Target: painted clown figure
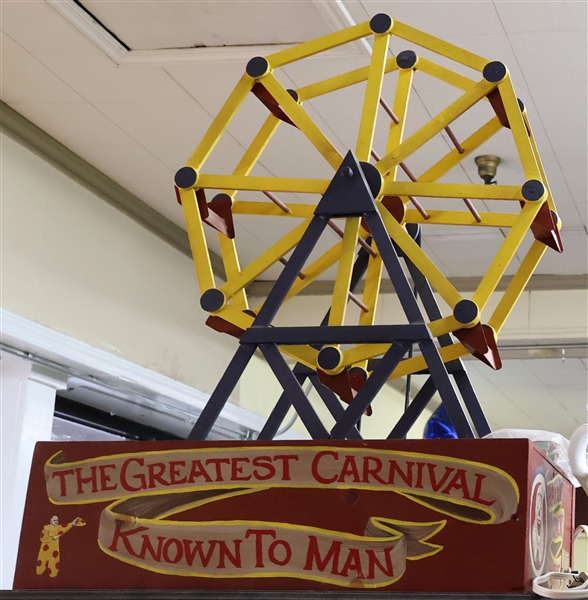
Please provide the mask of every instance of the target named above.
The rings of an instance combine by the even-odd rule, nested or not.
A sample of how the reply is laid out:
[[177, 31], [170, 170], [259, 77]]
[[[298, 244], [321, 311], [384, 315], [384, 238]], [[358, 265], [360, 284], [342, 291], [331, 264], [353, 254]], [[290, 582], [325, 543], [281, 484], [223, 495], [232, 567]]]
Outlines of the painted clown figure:
[[40, 539], [40, 546], [37, 563], [36, 570], [37, 575], [42, 575], [47, 569], [49, 572], [49, 576], [53, 578], [57, 576], [60, 566], [60, 538], [73, 527], [85, 525], [85, 522], [80, 518], [75, 518], [70, 524], [60, 526], [58, 516], [53, 516], [50, 520], [50, 524], [44, 527]]

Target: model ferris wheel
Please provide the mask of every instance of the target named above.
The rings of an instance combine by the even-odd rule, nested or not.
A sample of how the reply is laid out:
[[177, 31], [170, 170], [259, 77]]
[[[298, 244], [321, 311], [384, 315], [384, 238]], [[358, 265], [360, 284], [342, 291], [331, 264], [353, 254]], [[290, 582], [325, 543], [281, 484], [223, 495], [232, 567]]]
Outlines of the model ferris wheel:
[[[359, 438], [358, 422], [386, 381], [415, 373], [427, 373], [428, 379], [397, 424], [391, 423], [390, 438], [404, 436], [437, 391], [460, 437], [478, 437], [491, 431], [460, 358], [469, 353], [497, 370], [501, 365], [496, 338], [548, 246], [561, 253], [560, 225], [523, 102], [517, 99], [506, 65], [481, 57], [378, 13], [370, 21], [267, 56], [251, 58], [245, 72], [188, 161], [175, 176], [177, 199], [183, 206], [204, 309], [211, 327], [239, 339], [239, 348], [190, 435], [192, 439], [205, 439], [256, 349], [260, 349], [284, 390], [259, 437], [271, 440], [292, 405], [314, 439]], [[464, 298], [419, 243], [430, 225], [502, 229], [505, 238], [471, 298]], [[452, 170], [499, 131], [510, 129], [524, 174], [516, 185], [448, 183]], [[292, 127], [315, 148], [331, 171], [330, 179], [260, 176], [251, 174], [279, 127]], [[306, 102], [356, 84], [366, 87], [355, 146], [341, 153], [304, 108]], [[363, 38], [372, 39], [371, 57], [365, 66], [292, 90], [280, 83], [280, 68]], [[267, 108], [267, 117], [231, 174], [209, 173], [206, 161], [251, 93]], [[331, 268], [337, 268], [330, 308], [320, 326], [280, 327], [271, 324], [280, 307]], [[413, 84], [422, 72], [460, 90], [458, 98], [409, 137], [404, 134]], [[238, 215], [291, 220], [297, 226], [245, 265], [238, 251]], [[454, 147], [420, 174], [410, 171], [411, 156], [444, 131]], [[375, 324], [382, 280], [389, 278], [405, 314], [402, 323]], [[465, 139], [458, 140], [450, 124], [478, 103], [489, 103], [493, 116]], [[251, 306], [245, 288], [273, 265], [284, 265], [267, 298], [258, 306]], [[407, 49], [392, 57], [389, 47], [393, 35], [425, 50], [426, 55], [469, 67], [471, 78]], [[533, 240], [497, 305], [490, 309], [490, 300], [527, 235]], [[309, 379], [336, 421], [330, 432], [323, 425], [301, 387]], [[217, 232], [226, 278], [220, 286], [215, 282], [205, 226]], [[341, 239], [317, 257], [316, 245], [327, 227], [338, 233]], [[385, 121], [378, 114], [386, 115], [385, 147], [373, 147], [377, 129]], [[349, 300], [360, 308], [358, 322], [351, 325], [346, 315]], [[383, 81], [395, 77], [395, 94], [383, 97]], [[284, 202], [279, 194], [296, 194], [301, 202]], [[250, 192], [263, 192], [263, 199], [249, 200]], [[446, 210], [446, 199], [454, 199], [453, 209]], [[284, 356], [297, 361], [292, 370]], [[435, 292], [449, 310], [442, 311]], [[483, 210], [490, 201], [498, 210]]]

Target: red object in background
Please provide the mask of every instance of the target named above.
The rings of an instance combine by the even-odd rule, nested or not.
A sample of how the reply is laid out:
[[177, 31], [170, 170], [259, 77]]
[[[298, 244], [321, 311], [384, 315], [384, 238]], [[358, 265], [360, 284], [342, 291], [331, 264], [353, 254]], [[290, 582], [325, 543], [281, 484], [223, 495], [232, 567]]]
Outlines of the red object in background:
[[[518, 439], [492, 440], [413, 440], [346, 442], [131, 442], [39, 443], [34, 455], [14, 585], [15, 589], [293, 589], [342, 590], [352, 588], [409, 592], [482, 592], [501, 593], [529, 591], [534, 575], [569, 567], [575, 491], [563, 474], [530, 442]], [[79, 518], [86, 526], [72, 528], [60, 541], [59, 573], [51, 578], [47, 572], [37, 574], [40, 536], [55, 516], [63, 527]]]

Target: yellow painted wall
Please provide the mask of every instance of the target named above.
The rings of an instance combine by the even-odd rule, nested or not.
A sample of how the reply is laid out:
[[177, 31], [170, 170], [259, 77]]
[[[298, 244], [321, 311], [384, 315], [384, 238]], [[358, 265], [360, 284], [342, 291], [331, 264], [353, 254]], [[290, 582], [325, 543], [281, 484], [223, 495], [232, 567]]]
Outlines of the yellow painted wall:
[[[204, 325], [206, 315], [199, 306], [199, 294], [192, 261], [166, 243], [11, 139], [2, 135], [2, 198], [2, 304], [4, 309], [206, 392], [212, 392], [236, 348], [236, 341], [213, 331]], [[170, 196], [173, 202], [173, 189], [170, 181]]]

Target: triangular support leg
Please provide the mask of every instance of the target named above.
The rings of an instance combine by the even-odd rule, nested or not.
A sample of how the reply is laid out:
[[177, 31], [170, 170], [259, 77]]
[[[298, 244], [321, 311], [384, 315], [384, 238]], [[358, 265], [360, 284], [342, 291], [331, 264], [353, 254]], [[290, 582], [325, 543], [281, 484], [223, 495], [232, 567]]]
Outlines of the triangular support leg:
[[[456, 384], [477, 435], [483, 437], [491, 432], [490, 426], [468, 376], [462, 359], [457, 359], [446, 366], [446, 367]], [[429, 321], [433, 321], [442, 318], [442, 315], [430, 285], [426, 278], [408, 257], [404, 256], [404, 260], [414, 283], [416, 292], [419, 296], [427, 314]], [[450, 334], [444, 334], [438, 338], [440, 346], [444, 347], [453, 344]]]
[[394, 369], [402, 359], [408, 349], [408, 343], [398, 342], [393, 344], [383, 357], [377, 368], [373, 371], [360, 391], [344, 412], [331, 431], [331, 438], [338, 439], [344, 439], [348, 437], [351, 430], [359, 421], [365, 411], [386, 382]]
[[[316, 372], [298, 362], [294, 367], [293, 372], [301, 387], [308, 378], [335, 420], [339, 418], [344, 410], [337, 396], [319, 381]], [[292, 405], [284, 391], [280, 397], [257, 439], [273, 439], [278, 431]], [[359, 251], [353, 267], [349, 291], [354, 292], [356, 288], [366, 271], [370, 257], [366, 249], [362, 248]], [[321, 322], [321, 326], [327, 326], [330, 313], [330, 308]], [[357, 430], [353, 429], [349, 436], [354, 438], [362, 438]], [[312, 346], [319, 351], [323, 347], [319, 343]]]
[[414, 425], [437, 391], [437, 388], [432, 377], [429, 375], [425, 383], [417, 393], [401, 417], [392, 430], [387, 439], [401, 439], [405, 438], [408, 432]]
[[259, 348], [262, 352], [272, 370], [278, 379], [284, 391], [295, 408], [309, 433], [313, 439], [327, 439], [329, 436], [328, 432], [317, 415], [305, 394], [299, 382], [290, 369], [275, 344], [260, 344]]
[[[314, 216], [252, 325], [241, 337], [241, 345], [190, 435], [190, 439], [205, 439], [256, 348], [260, 349], [283, 388], [284, 393], [262, 432], [263, 436], [274, 436], [291, 403], [297, 411], [313, 439], [360, 437], [356, 427], [361, 417], [413, 343], [418, 343], [429, 368], [432, 382], [441, 395], [451, 419], [460, 437], [474, 437], [473, 431], [437, 348], [434, 343], [395, 249], [373, 199], [379, 185], [380, 176], [372, 165], [358, 162], [353, 153], [349, 152], [317, 207]], [[333, 217], [364, 217], [410, 324], [397, 326], [345, 327], [270, 328], [271, 323], [329, 221]], [[373, 343], [392, 343], [389, 349], [345, 410], [333, 400], [332, 392], [323, 390], [316, 374], [309, 376], [337, 422], [330, 433], [326, 430], [303, 391], [301, 384], [308, 375], [296, 368], [292, 373], [278, 349], [279, 344], [311, 344], [318, 348], [327, 343]], [[456, 379], [468, 388], [461, 376]], [[430, 306], [430, 312], [438, 311], [438, 307]], [[469, 403], [474, 402], [468, 390]]]
[[[292, 405], [286, 392], [282, 392], [280, 396], [258, 436], [259, 440], [271, 440], [276, 436], [284, 420]], [[311, 370], [297, 362], [293, 370], [293, 374], [301, 387], [302, 387], [309, 377]]]
[[324, 230], [327, 225], [328, 220], [321, 216], [314, 216], [295, 249], [282, 272], [276, 281], [254, 322], [251, 327], [268, 327], [285, 299], [287, 295]]
[[256, 348], [254, 345], [241, 345], [238, 349], [199, 417], [187, 439], [192, 440], [205, 440], [224, 407], [242, 374], [249, 362]]

